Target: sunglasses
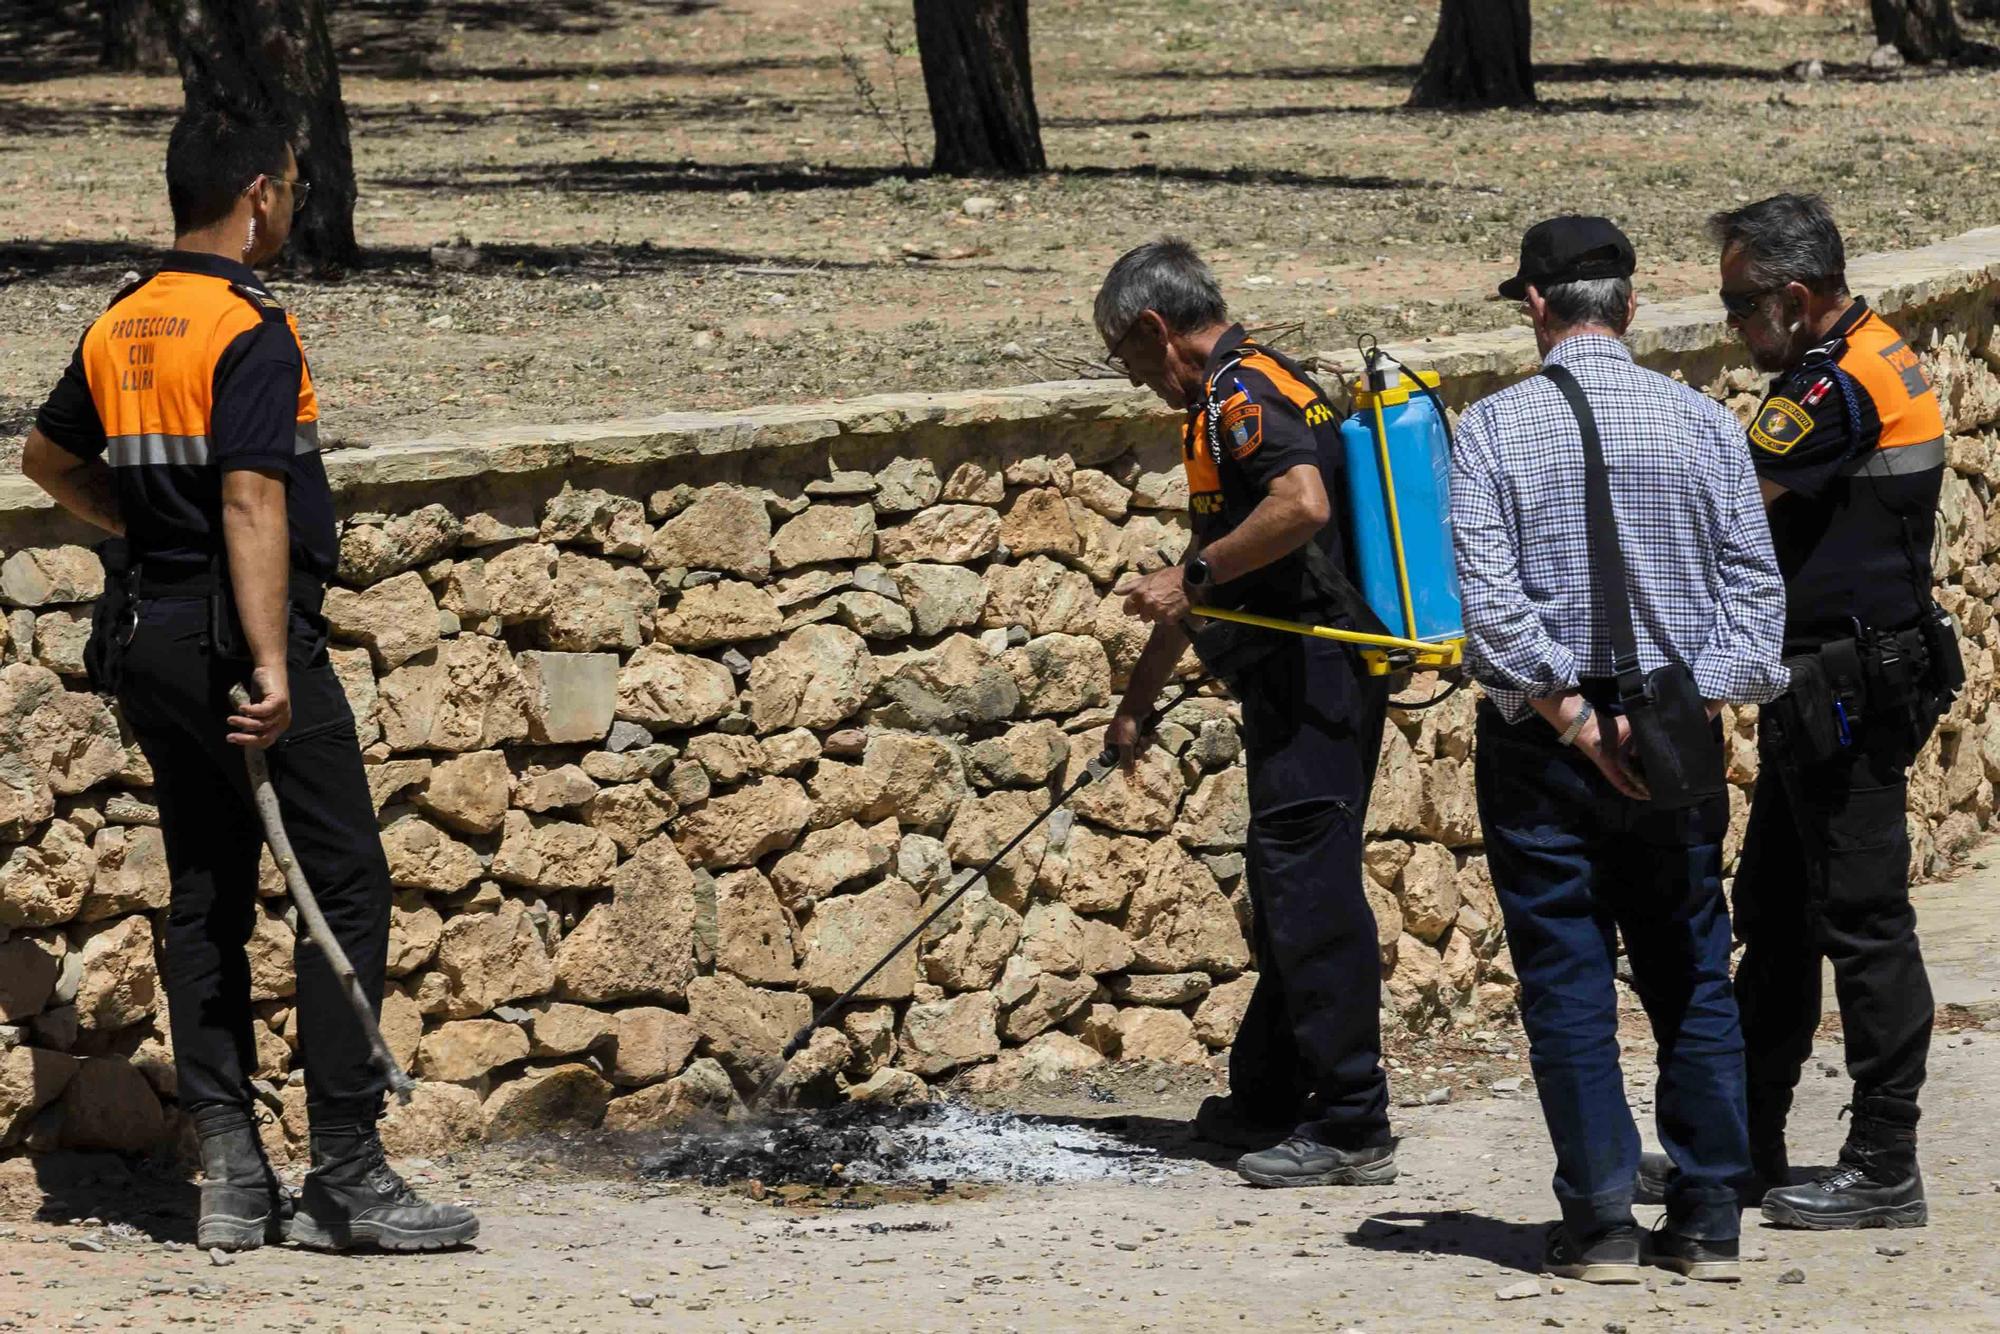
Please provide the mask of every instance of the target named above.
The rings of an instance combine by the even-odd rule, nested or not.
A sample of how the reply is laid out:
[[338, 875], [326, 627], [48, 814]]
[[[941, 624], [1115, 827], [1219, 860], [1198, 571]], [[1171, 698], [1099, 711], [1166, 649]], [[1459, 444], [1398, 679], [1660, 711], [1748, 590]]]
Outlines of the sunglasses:
[[1143, 311], [1111, 345], [1105, 359], [1106, 363], [1119, 373], [1129, 377], [1131, 370], [1118, 351], [1137, 329], [1143, 318]]
[[1753, 315], [1760, 299], [1772, 293], [1783, 289], [1784, 283], [1747, 291], [1731, 291], [1725, 288], [1719, 292], [1720, 301], [1727, 315], [1736, 319], [1746, 319]]

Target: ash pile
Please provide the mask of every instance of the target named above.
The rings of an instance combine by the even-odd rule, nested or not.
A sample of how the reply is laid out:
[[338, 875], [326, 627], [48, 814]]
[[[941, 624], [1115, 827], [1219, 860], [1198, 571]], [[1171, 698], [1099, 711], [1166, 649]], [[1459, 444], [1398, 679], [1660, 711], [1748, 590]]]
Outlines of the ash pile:
[[711, 1187], [750, 1179], [768, 1185], [1034, 1184], [1157, 1179], [1185, 1170], [1185, 1165], [1153, 1149], [1087, 1124], [1011, 1113], [988, 1113], [946, 1103], [903, 1109], [851, 1104], [821, 1111], [775, 1112], [754, 1122], [686, 1131], [670, 1136], [664, 1149], [640, 1160], [639, 1173], [653, 1179], [693, 1181]]

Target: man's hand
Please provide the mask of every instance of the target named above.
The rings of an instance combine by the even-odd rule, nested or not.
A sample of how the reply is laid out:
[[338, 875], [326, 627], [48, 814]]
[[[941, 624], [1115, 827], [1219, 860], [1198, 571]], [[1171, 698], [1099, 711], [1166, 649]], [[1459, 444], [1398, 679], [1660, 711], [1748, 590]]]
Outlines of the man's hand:
[[1191, 602], [1187, 594], [1183, 566], [1172, 565], [1141, 577], [1117, 590], [1126, 593], [1124, 611], [1150, 624], [1176, 624], [1190, 613]]
[[274, 667], [258, 667], [252, 673], [250, 689], [254, 702], [241, 707], [229, 717], [228, 742], [238, 746], [268, 750], [290, 726], [291, 712], [286, 668], [282, 664]]
[[1121, 711], [1113, 717], [1106, 730], [1104, 741], [1105, 748], [1117, 752], [1121, 769], [1128, 774], [1133, 771], [1137, 758], [1149, 746], [1151, 738], [1143, 732], [1143, 719]]
[[1630, 799], [1644, 801], [1650, 799], [1650, 792], [1637, 771], [1635, 746], [1636, 740], [1627, 717], [1621, 715], [1608, 717], [1600, 712], [1588, 719], [1573, 745], [1595, 764], [1616, 790]]

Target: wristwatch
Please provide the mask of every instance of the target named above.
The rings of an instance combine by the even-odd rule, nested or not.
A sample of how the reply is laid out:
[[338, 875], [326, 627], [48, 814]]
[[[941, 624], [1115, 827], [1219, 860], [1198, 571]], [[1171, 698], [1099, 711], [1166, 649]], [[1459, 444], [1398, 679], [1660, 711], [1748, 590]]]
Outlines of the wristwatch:
[[1184, 584], [1191, 594], [1206, 590], [1212, 583], [1212, 572], [1204, 557], [1196, 554], [1184, 568]]
[[1594, 710], [1587, 699], [1581, 702], [1581, 707], [1566, 729], [1559, 736], [1559, 743], [1565, 747], [1572, 746], [1588, 721], [1593, 716]]

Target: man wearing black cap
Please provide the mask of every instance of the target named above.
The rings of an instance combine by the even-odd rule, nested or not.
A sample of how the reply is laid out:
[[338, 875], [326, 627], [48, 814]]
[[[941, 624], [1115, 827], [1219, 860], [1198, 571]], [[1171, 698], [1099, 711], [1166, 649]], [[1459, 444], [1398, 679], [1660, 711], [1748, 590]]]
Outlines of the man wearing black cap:
[[1489, 861], [1505, 919], [1536, 1082], [1556, 1154], [1554, 1185], [1563, 1219], [1550, 1229], [1545, 1264], [1553, 1274], [1595, 1282], [1640, 1282], [1642, 1245], [1631, 1207], [1640, 1142], [1622, 1089], [1614, 970], [1620, 934], [1659, 1047], [1657, 1132], [1676, 1167], [1651, 1260], [1695, 1279], [1736, 1279], [1739, 1219], [1734, 1182], [1749, 1170], [1741, 1028], [1729, 978], [1730, 928], [1720, 883], [1726, 797], [1671, 811], [1655, 804], [1630, 756], [1631, 725], [1620, 707], [1604, 570], [1608, 542], [1593, 543], [1587, 522], [1585, 409], [1602, 458], [1640, 671], [1683, 667], [1714, 717], [1723, 702], [1765, 702], [1782, 692], [1783, 591], [1751, 462], [1732, 414], [1687, 387], [1636, 365], [1621, 339], [1636, 310], [1631, 243], [1604, 218], [1563, 217], [1536, 225], [1523, 240], [1519, 272], [1499, 290], [1524, 305], [1544, 360], [1543, 372], [1471, 406], [1460, 421], [1452, 463], [1452, 513], [1471, 668], [1488, 694], [1477, 710], [1476, 787]]

